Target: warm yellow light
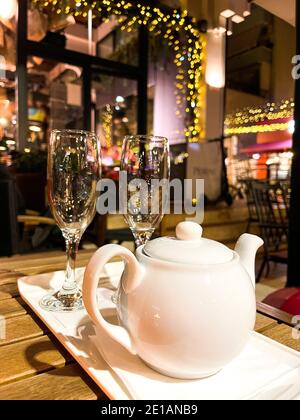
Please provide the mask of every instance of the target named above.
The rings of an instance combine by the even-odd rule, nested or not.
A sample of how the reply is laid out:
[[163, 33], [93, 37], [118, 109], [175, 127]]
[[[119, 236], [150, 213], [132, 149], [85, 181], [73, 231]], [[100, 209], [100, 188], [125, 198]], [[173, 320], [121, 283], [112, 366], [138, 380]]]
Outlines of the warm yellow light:
[[232, 17], [232, 22], [237, 23], [237, 24], [241, 23], [245, 21], [245, 18], [242, 16], [236, 15]]
[[29, 128], [30, 131], [38, 133], [39, 132], [41, 132], [41, 127], [34, 125], [30, 125]]
[[0, 16], [4, 19], [8, 20], [12, 18], [16, 15], [18, 7], [18, 5], [17, 0], [2, 0], [0, 7]]
[[[176, 10], [169, 14], [157, 7], [153, 7], [122, 0], [113, 1], [107, 0], [89, 2], [82, 0], [76, 0], [73, 2], [69, 2], [62, 8], [62, 0], [52, 0], [48, 2], [52, 6], [52, 10], [57, 13], [60, 9], [65, 10], [67, 7], [72, 15], [86, 17], [88, 6], [92, 7], [94, 11], [93, 17], [102, 19], [106, 23], [111, 15], [125, 16], [130, 19], [126, 19], [120, 17], [121, 30], [131, 32], [136, 29], [137, 25], [144, 25], [156, 36], [164, 37], [167, 43], [175, 52], [176, 57], [174, 61], [177, 68], [177, 78], [178, 80], [175, 93], [178, 110], [176, 113], [180, 118], [184, 117], [184, 110], [190, 114], [190, 121], [189, 126], [185, 133], [188, 141], [198, 141], [205, 136], [205, 128], [203, 124], [206, 85], [203, 79], [203, 63], [206, 57], [206, 36], [202, 34], [199, 30], [196, 19], [190, 18], [186, 9], [182, 11]], [[38, 5], [42, 8], [45, 7], [46, 0], [34, 0], [34, 3]], [[135, 8], [135, 14], [128, 16], [128, 9]], [[107, 137], [109, 137], [108, 128], [110, 124], [107, 117]], [[177, 34], [181, 30], [185, 30], [182, 34], [185, 39]], [[186, 66], [182, 65], [184, 61], [188, 64]], [[103, 15], [109, 16], [105, 19]]]
[[225, 34], [223, 30], [216, 29], [208, 31], [207, 36], [207, 50], [206, 69], [206, 73], [205, 78], [208, 85], [214, 88], [220, 89], [225, 86]]
[[7, 119], [8, 118], [2, 117], [0, 117], [0, 126], [4, 128], [5, 128], [7, 127], [9, 123]]
[[241, 134], [245, 134], [254, 133], [252, 134], [270, 132], [280, 131], [284, 131], [288, 130], [288, 123], [276, 123], [274, 124], [269, 124], [250, 126], [243, 126], [231, 128], [225, 128], [225, 135], [228, 136], [236, 135]]
[[11, 146], [16, 144], [15, 140], [6, 140], [6, 144], [8, 145], [12, 145]]
[[221, 12], [221, 16], [228, 19], [229, 18], [230, 18], [235, 15], [235, 12], [234, 11], [230, 9], [227, 9]]
[[267, 105], [263, 107], [257, 108], [247, 108], [234, 114], [228, 115], [225, 120], [225, 126], [229, 129], [236, 129], [243, 126], [246, 127], [250, 123], [257, 123], [267, 121], [273, 121], [285, 119], [293, 119], [294, 111], [294, 100], [292, 99], [288, 101], [282, 101], [278, 104], [272, 103], [267, 103]]

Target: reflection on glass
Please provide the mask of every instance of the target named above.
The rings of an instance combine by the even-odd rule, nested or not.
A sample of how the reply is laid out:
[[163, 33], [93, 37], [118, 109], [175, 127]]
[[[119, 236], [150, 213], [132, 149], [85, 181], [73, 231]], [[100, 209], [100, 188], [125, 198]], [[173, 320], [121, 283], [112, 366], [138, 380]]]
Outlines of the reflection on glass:
[[[109, 23], [112, 28], [111, 32], [106, 36], [104, 38], [100, 38], [97, 43], [97, 54], [99, 57], [135, 66], [139, 65], [138, 64], [138, 32], [136, 29], [130, 32], [122, 31], [116, 20], [116, 24], [112, 27], [112, 22]], [[104, 31], [107, 24], [103, 23], [102, 26]]]
[[100, 74], [95, 74], [93, 78], [93, 95], [96, 107], [95, 120], [95, 124], [98, 134], [101, 139], [101, 144], [109, 148], [113, 145], [121, 147], [123, 138], [127, 135], [136, 133], [137, 129], [137, 83], [136, 81], [123, 78], [119, 78]]
[[94, 217], [96, 210], [96, 187], [100, 173], [100, 146], [97, 138], [94, 133], [72, 130], [54, 130], [51, 135], [48, 154], [48, 187], [49, 201], [52, 213], [65, 239], [68, 259], [67, 260], [66, 276], [61, 290], [54, 295], [47, 295], [40, 302], [42, 308], [52, 311], [69, 311], [82, 309], [83, 305], [81, 297], [81, 292], [75, 277], [75, 266], [76, 256], [80, 240], [85, 230]]
[[[121, 170], [127, 172], [127, 186], [125, 194], [125, 200], [127, 207], [124, 217], [134, 235], [135, 241], [137, 247], [146, 243], [151, 237], [155, 229], [163, 218], [166, 199], [167, 190], [162, 187], [170, 178], [169, 142], [166, 138], [151, 136], [127, 136], [124, 140], [122, 149]], [[157, 183], [161, 182], [162, 186]]]
[[28, 143], [27, 147], [31, 150], [43, 148], [47, 147], [49, 134], [52, 129], [69, 129], [67, 128], [79, 129], [83, 129], [82, 89], [82, 69], [78, 67], [46, 59], [42, 59], [35, 57], [29, 57], [27, 62], [28, 76]]

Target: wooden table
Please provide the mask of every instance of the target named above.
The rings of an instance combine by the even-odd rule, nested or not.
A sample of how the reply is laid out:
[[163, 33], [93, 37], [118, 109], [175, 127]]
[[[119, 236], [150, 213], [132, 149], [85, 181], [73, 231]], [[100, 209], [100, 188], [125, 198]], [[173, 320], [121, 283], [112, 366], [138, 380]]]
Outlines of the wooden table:
[[[61, 252], [49, 252], [38, 254], [18, 256], [0, 259], [0, 315], [6, 319], [6, 340], [0, 340], [0, 400], [9, 399], [66, 399], [85, 400], [106, 399], [106, 397], [81, 368], [39, 320], [19, 297], [16, 281], [20, 276], [31, 275], [64, 269], [65, 263], [65, 255]], [[256, 331], [294, 349], [300, 351], [300, 341], [292, 340], [292, 330], [290, 326], [278, 323], [277, 319], [285, 317], [284, 321], [289, 323], [290, 319], [287, 315], [260, 305], [258, 309], [262, 312], [270, 312], [268, 316], [257, 314]], [[85, 266], [91, 255], [91, 252], [81, 251], [78, 258], [78, 266]]]

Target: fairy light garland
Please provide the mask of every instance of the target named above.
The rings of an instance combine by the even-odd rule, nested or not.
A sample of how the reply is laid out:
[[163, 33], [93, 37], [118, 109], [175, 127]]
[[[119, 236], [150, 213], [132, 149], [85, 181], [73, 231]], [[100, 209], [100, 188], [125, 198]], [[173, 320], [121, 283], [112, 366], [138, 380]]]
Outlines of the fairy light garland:
[[113, 116], [113, 111], [111, 106], [110, 105], [106, 105], [101, 117], [103, 130], [104, 132], [105, 144], [108, 149], [112, 146], [112, 136]]
[[278, 123], [276, 124], [267, 124], [250, 126], [240, 127], [225, 130], [225, 135], [229, 136], [242, 134], [257, 133], [271, 132], [280, 131], [285, 131], [289, 129], [289, 124], [287, 123]]
[[31, 0], [42, 11], [49, 10], [58, 14], [71, 14], [76, 17], [78, 16], [87, 17], [88, 11], [92, 10], [93, 19], [97, 18], [105, 22], [113, 15], [117, 17], [122, 29], [129, 32], [142, 25], [147, 26], [150, 33], [163, 38], [174, 51], [174, 62], [177, 68], [176, 83], [176, 114], [178, 118], [183, 118], [186, 122], [185, 136], [188, 142], [198, 142], [205, 138], [205, 101], [206, 87], [204, 79], [205, 47], [205, 36], [198, 27], [196, 19], [190, 17], [186, 10], [174, 10], [167, 12], [161, 8], [123, 0], [99, 0], [93, 1], [57, 0]]
[[281, 101], [280, 103], [269, 103], [265, 106], [253, 108], [247, 108], [234, 114], [228, 115], [225, 120], [225, 134], [226, 136], [241, 134], [266, 132], [283, 131], [287, 130], [289, 127], [289, 122], [275, 122], [275, 121], [293, 118], [295, 104], [293, 99]]

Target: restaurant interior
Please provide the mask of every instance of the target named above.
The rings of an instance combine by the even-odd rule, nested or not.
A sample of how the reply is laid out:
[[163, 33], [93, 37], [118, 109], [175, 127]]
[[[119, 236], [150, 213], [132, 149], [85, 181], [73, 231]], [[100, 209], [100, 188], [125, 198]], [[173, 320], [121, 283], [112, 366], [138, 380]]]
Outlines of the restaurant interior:
[[[298, 240], [300, 233], [300, 4], [295, 0], [39, 0], [0, 0], [0, 400], [48, 399], [103, 400], [165, 400], [300, 399], [300, 264]], [[164, 210], [162, 194], [147, 190], [145, 199], [139, 182], [157, 180], [183, 185], [179, 192], [170, 188], [169, 211]], [[99, 211], [107, 190], [113, 183], [117, 203], [107, 212]], [[143, 204], [157, 200], [159, 209], [143, 214]], [[122, 193], [130, 201], [124, 213]], [[124, 185], [122, 173], [129, 178]], [[197, 191], [202, 179], [203, 190]], [[135, 191], [129, 185], [139, 185]]]

